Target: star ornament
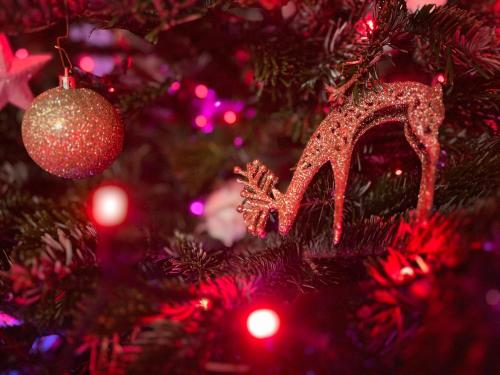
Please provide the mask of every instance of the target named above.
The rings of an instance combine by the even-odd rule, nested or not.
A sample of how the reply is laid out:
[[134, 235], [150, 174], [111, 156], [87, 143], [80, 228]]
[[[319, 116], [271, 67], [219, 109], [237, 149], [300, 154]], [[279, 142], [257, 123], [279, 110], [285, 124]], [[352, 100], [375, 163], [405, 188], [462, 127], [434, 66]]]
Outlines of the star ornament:
[[28, 82], [35, 73], [39, 70], [52, 58], [50, 54], [31, 55], [22, 59], [15, 57], [13, 53], [6, 35], [0, 33], [0, 109], [2, 109], [8, 102], [24, 110], [29, 106], [33, 99], [33, 95], [29, 86]]

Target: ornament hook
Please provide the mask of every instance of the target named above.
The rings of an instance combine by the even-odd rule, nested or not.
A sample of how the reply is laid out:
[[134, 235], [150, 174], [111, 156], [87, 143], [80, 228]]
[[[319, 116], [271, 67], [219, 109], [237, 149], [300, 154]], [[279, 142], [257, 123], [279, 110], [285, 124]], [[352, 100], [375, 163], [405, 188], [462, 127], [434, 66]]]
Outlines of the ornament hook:
[[68, 54], [65, 49], [61, 45], [61, 40], [68, 38], [69, 34], [69, 18], [67, 0], [63, 3], [65, 4], [65, 24], [66, 30], [65, 35], [56, 37], [56, 45], [54, 46], [58, 51], [64, 71], [64, 77], [68, 77], [72, 70], [73, 66]]

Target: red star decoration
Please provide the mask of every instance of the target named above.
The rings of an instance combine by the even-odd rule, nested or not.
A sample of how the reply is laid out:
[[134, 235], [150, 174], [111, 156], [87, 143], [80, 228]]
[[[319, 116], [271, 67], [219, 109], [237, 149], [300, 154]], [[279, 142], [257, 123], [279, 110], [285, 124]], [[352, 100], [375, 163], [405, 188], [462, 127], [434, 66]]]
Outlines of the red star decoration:
[[14, 56], [8, 40], [5, 34], [0, 34], [0, 110], [9, 102], [22, 109], [26, 109], [33, 100], [33, 95], [29, 86], [28, 82], [32, 76], [34, 74], [51, 59], [51, 55], [47, 54], [35, 55], [31, 55], [21, 59]]

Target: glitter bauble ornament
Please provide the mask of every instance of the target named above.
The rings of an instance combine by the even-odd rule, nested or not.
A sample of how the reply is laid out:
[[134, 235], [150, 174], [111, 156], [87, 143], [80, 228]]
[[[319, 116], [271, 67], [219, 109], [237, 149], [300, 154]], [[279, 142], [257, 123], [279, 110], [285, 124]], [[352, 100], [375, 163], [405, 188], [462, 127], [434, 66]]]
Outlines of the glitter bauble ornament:
[[41, 167], [48, 172], [60, 177], [69, 178], [84, 178], [98, 174], [111, 165], [122, 150], [123, 140], [123, 126], [118, 114], [111, 104], [103, 97], [90, 89], [82, 88], [75, 88], [73, 77], [63, 76], [59, 87], [51, 89], [36, 97], [24, 115], [22, 126], [22, 135], [24, 144], [31, 158]]

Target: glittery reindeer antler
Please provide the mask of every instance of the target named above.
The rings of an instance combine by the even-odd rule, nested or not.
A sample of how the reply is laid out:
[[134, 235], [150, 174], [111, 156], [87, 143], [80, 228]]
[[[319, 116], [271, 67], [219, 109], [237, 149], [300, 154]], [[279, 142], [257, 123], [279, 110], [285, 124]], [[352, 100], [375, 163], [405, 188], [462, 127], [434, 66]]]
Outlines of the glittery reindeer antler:
[[265, 227], [271, 211], [277, 208], [275, 199], [280, 193], [274, 188], [278, 182], [278, 178], [264, 165], [260, 161], [256, 160], [248, 164], [245, 172], [239, 167], [234, 167], [234, 172], [246, 178], [247, 182], [239, 179], [238, 182], [245, 184], [241, 195], [245, 200], [242, 205], [238, 206], [238, 212], [243, 213], [243, 217], [250, 233], [261, 237], [265, 236]]

